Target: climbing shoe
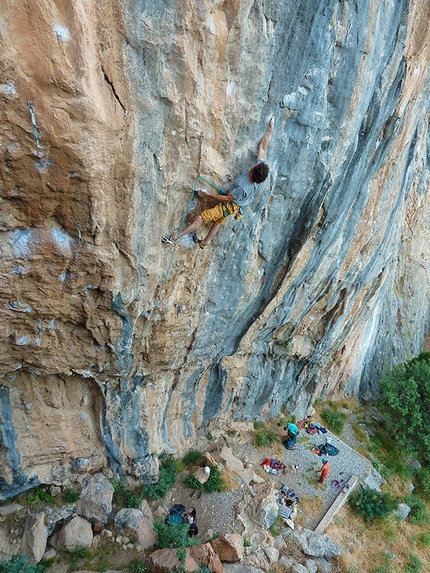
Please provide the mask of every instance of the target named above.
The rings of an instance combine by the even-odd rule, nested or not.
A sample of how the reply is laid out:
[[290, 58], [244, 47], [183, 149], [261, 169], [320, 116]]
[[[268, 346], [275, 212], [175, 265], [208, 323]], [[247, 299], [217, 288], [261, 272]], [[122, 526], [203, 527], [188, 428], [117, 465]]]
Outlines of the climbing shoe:
[[197, 239], [197, 244], [199, 245], [200, 249], [203, 249], [207, 246], [204, 244], [202, 244], [202, 240], [201, 239]]
[[170, 235], [172, 236], [163, 236], [161, 240], [163, 244], [164, 243], [168, 243], [174, 245], [176, 244], [176, 239], [174, 235]]

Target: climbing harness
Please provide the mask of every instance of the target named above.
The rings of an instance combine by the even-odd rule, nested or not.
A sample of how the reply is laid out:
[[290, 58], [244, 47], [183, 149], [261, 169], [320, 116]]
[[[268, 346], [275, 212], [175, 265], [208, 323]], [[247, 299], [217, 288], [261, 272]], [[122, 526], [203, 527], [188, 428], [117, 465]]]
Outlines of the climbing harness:
[[32, 132], [36, 140], [36, 154], [38, 158], [42, 158], [44, 154], [40, 145], [39, 140], [41, 136], [40, 129], [37, 124], [35, 111], [34, 106], [32, 101], [28, 101], [28, 105], [32, 123]]

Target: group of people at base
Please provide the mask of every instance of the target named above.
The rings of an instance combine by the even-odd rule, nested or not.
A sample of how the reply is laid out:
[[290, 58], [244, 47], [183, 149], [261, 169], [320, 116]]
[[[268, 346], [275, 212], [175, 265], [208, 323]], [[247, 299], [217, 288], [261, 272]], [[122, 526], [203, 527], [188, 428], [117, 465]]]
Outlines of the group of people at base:
[[194, 507], [190, 507], [187, 511], [184, 505], [180, 504], [175, 504], [170, 508], [169, 513], [165, 520], [165, 524], [176, 524], [180, 525], [186, 523], [189, 525], [188, 535], [191, 537], [193, 536], [197, 536], [199, 532], [196, 520], [196, 510]]

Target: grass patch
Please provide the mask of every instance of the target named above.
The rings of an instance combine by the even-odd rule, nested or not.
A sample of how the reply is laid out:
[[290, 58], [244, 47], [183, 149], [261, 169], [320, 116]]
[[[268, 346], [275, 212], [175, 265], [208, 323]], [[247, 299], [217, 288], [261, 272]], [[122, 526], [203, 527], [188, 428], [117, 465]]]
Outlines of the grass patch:
[[[256, 447], [269, 447], [273, 445], [273, 443], [279, 441], [279, 437], [277, 433], [267, 428], [259, 427], [252, 433], [253, 439], [253, 445]], [[254, 423], [255, 428], [256, 423]]]
[[338, 412], [332, 409], [325, 408], [321, 413], [321, 417], [327, 426], [329, 430], [337, 434], [342, 434], [344, 428], [344, 424], [346, 420], [346, 414], [342, 412]]
[[73, 489], [72, 488], [68, 488], [63, 491], [62, 496], [63, 502], [68, 504], [77, 502], [79, 499], [79, 493]]
[[53, 506], [57, 506], [57, 500], [42, 486], [38, 486], [30, 491], [25, 493], [18, 496], [15, 500], [19, 503], [26, 506], [31, 506], [35, 505], [42, 504]]

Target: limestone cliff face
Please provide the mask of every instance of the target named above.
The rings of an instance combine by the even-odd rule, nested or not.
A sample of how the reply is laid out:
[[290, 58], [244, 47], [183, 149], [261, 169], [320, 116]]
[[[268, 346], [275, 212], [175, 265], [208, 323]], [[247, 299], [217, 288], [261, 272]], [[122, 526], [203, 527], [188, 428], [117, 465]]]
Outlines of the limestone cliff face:
[[[429, 0], [358, 0], [330, 1], [272, 0], [174, 1], [18, 0], [0, 7], [1, 75], [1, 268], [1, 495], [5, 498], [38, 482], [65, 482], [79, 473], [109, 466], [116, 472], [138, 477], [147, 470], [148, 453], [181, 452], [192, 444], [195, 431], [208, 424], [273, 415], [283, 406], [302, 416], [317, 397], [375, 396], [382, 367], [421, 351], [429, 321], [429, 157]], [[200, 173], [222, 187], [251, 166], [271, 115], [277, 121], [267, 156], [271, 175], [240, 222], [227, 221], [211, 246], [200, 252], [186, 241], [175, 249], [160, 244], [161, 235], [181, 226], [198, 172], [200, 135], [204, 134]], [[188, 221], [209, 204], [194, 198]]]

